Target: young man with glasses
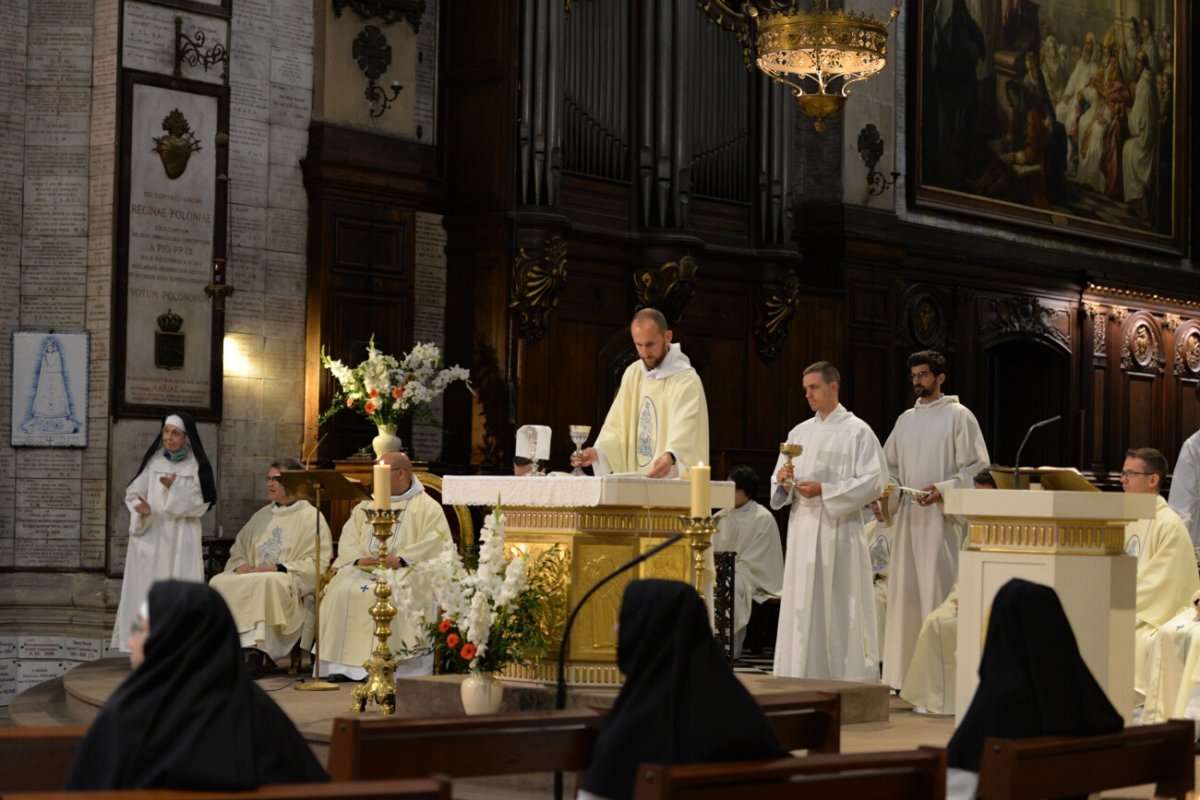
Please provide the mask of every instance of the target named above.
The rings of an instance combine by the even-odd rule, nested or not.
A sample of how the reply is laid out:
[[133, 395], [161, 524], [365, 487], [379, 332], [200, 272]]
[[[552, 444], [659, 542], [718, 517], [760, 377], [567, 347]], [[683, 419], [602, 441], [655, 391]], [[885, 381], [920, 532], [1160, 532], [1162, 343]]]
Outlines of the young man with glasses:
[[[1182, 608], [1189, 605], [1200, 586], [1194, 553], [1186, 526], [1159, 493], [1168, 469], [1165, 457], [1152, 447], [1127, 450], [1121, 474], [1122, 489], [1127, 493], [1156, 495], [1156, 510], [1154, 519], [1132, 521], [1126, 528], [1126, 552], [1138, 559], [1135, 643], [1135, 704], [1140, 705], [1146, 700], [1150, 678], [1155, 671], [1148, 657], [1152, 635]], [[1160, 703], [1155, 690], [1155, 707]]]
[[952, 395], [943, 394], [946, 361], [940, 353], [928, 349], [909, 356], [907, 363], [916, 403], [899, 417], [884, 447], [889, 478], [892, 483], [926, 492], [920, 500], [905, 496], [896, 514], [888, 585], [887, 612], [882, 653], [884, 682], [896, 690], [901, 689], [924, 619], [945, 599], [957, 579], [957, 562], [963, 534], [961, 519], [943, 513], [942, 494], [950, 488], [971, 488], [975, 475], [989, 465], [988, 451], [976, 417]]

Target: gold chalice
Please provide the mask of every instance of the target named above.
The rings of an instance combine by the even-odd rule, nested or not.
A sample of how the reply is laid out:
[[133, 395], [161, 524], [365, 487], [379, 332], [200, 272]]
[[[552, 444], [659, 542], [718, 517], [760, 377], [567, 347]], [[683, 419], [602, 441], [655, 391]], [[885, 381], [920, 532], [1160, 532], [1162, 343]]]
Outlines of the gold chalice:
[[[779, 445], [779, 452], [787, 458], [786, 466], [793, 469], [792, 459], [801, 455], [803, 451], [803, 446], [797, 443], [784, 442]], [[789, 491], [794, 487], [794, 480], [788, 479], [779, 484]]]

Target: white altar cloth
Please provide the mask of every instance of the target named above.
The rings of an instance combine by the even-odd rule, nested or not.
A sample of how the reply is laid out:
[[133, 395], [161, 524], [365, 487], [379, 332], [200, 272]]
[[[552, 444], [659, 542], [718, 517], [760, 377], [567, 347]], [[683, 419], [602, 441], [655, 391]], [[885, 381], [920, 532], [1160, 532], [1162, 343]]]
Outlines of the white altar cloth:
[[[560, 475], [542, 476], [462, 476], [448, 475], [443, 478], [442, 502], [451, 505], [471, 505], [494, 506], [498, 499], [504, 506], [573, 508], [604, 506], [625, 506], [655, 508], [690, 508], [691, 484], [688, 480], [651, 479], [643, 476], [609, 475], [601, 477]], [[714, 509], [733, 507], [734, 483], [727, 481], [712, 481], [711, 486], [711, 502]]]

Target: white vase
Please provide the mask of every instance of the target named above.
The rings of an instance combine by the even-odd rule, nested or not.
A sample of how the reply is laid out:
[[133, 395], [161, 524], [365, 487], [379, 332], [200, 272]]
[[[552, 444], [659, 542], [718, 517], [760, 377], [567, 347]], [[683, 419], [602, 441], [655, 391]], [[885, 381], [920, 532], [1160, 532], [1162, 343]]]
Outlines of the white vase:
[[462, 702], [466, 715], [496, 714], [502, 705], [503, 684], [494, 673], [472, 671], [463, 681], [460, 688]]
[[402, 450], [402, 439], [396, 435], [396, 425], [378, 425], [378, 435], [373, 438], [372, 445], [376, 458], [381, 458], [385, 453], [398, 451]]

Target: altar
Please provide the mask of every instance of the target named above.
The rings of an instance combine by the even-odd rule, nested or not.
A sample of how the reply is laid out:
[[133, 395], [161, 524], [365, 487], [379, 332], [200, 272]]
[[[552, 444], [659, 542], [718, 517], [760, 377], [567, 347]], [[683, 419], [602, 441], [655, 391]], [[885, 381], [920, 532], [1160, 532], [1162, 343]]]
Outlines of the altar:
[[1134, 632], [1136, 624], [1136, 559], [1124, 553], [1125, 525], [1132, 520], [1154, 518], [1156, 498], [1152, 495], [1067, 491], [954, 489], [945, 494], [945, 512], [969, 518], [968, 540], [959, 560], [959, 609], [955, 709], [958, 723], [966, 711], [978, 685], [978, 672], [992, 600], [1001, 586], [1012, 578], [1021, 578], [1055, 588], [1075, 635], [1081, 656], [1117, 711], [1130, 723], [1134, 698]]
[[[643, 476], [611, 475], [602, 477], [564, 476], [445, 476], [443, 484], [443, 503], [493, 507], [500, 502], [506, 519], [506, 548], [535, 557], [553, 549], [562, 591], [550, 600], [550, 649], [544, 658], [528, 667], [512, 665], [502, 673], [505, 679], [555, 681], [556, 660], [567, 616], [582, 596], [605, 576], [673, 534], [684, 531], [683, 518], [689, 514], [691, 483], [685, 480], [650, 479]], [[567, 652], [566, 680], [574, 686], [617, 686], [623, 681], [616, 663], [616, 623], [625, 586], [636, 578], [667, 578], [693, 583], [691, 545], [686, 537], [601, 588], [581, 610], [571, 634]], [[715, 509], [733, 506], [734, 483], [720, 480], [711, 484], [711, 505]]]

